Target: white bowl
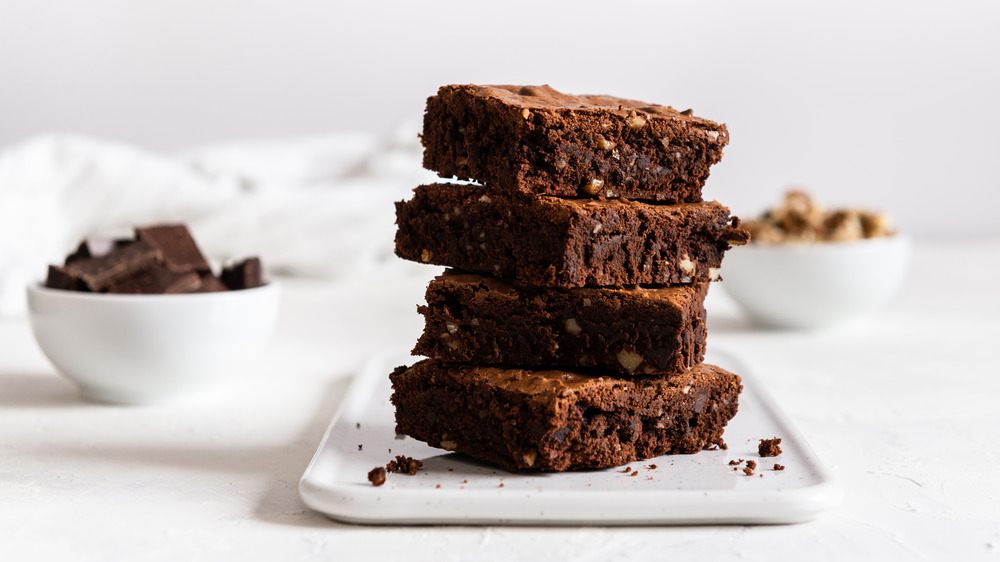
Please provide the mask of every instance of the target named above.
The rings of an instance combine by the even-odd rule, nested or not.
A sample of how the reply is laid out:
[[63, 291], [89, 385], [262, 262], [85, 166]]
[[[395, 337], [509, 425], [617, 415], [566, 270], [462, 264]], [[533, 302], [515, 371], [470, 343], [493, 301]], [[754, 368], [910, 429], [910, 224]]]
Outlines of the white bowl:
[[858, 318], [882, 305], [898, 290], [906, 275], [911, 243], [906, 236], [896, 235], [848, 242], [831, 242], [775, 245], [751, 244], [733, 249], [726, 254], [721, 271], [723, 287], [754, 321], [767, 326], [781, 328], [819, 328], [844, 323]]
[[84, 398], [104, 402], [134, 404], [163, 402], [218, 387], [238, 371], [238, 367], [258, 353], [272, 334], [279, 310], [279, 286], [272, 282], [264, 287], [227, 292], [168, 295], [126, 295], [96, 294], [50, 289], [38, 285], [28, 287], [29, 320], [36, 339], [44, 353], [60, 373], [78, 385]]

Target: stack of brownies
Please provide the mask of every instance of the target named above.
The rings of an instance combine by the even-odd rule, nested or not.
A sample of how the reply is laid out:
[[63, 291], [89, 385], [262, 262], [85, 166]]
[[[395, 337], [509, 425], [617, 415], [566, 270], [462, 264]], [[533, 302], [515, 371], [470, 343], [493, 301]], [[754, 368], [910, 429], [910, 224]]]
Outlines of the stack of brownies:
[[441, 183], [417, 187], [411, 200], [397, 203], [396, 253], [404, 259], [452, 267], [430, 283], [421, 311], [427, 324], [413, 354], [430, 358], [391, 373], [397, 432], [513, 470], [570, 470], [608, 467], [669, 453], [692, 453], [722, 442], [723, 427], [735, 415], [742, 386], [739, 376], [703, 362], [706, 339], [704, 301], [709, 282], [716, 279], [724, 252], [749, 237], [721, 203], [702, 200], [702, 186], [728, 141], [727, 127], [668, 107], [605, 96], [570, 96], [542, 87], [447, 85], [428, 100], [422, 137], [425, 166], [443, 176], [473, 181], [477, 184]]

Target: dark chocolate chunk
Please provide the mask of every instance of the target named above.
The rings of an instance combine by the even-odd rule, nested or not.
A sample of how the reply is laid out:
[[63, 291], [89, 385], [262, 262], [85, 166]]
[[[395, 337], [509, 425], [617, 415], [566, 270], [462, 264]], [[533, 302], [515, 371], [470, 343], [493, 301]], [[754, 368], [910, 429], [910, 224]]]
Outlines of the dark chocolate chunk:
[[187, 228], [179, 223], [172, 225], [160, 225], [135, 229], [137, 240], [144, 241], [160, 251], [167, 266], [176, 271], [183, 272], [195, 271], [200, 272], [211, 272], [210, 265], [200, 251]]
[[68, 290], [75, 291], [86, 290], [83, 281], [78, 277], [71, 274], [64, 268], [50, 265], [48, 270], [45, 287], [55, 289]]
[[67, 265], [77, 260], [95, 257], [101, 257], [106, 255], [115, 249], [131, 244], [134, 240], [126, 239], [88, 238], [80, 243], [76, 250], [68, 256], [65, 261]]
[[82, 279], [88, 289], [96, 292], [105, 290], [113, 284], [162, 262], [161, 252], [142, 240], [131, 244], [116, 247], [105, 255], [101, 256], [75, 260], [65, 266], [66, 271], [71, 275]]
[[228, 287], [224, 284], [214, 275], [210, 273], [200, 273], [201, 282], [201, 286], [196, 292], [204, 293], [207, 292], [220, 292], [227, 291]]
[[260, 260], [256, 257], [252, 257], [225, 268], [220, 275], [221, 280], [230, 290], [237, 290], [255, 288], [263, 285], [263, 274]]
[[202, 286], [202, 280], [196, 272], [177, 272], [163, 265], [159, 265], [139, 272], [113, 283], [108, 289], [108, 293], [129, 294], [174, 294], [195, 292]]

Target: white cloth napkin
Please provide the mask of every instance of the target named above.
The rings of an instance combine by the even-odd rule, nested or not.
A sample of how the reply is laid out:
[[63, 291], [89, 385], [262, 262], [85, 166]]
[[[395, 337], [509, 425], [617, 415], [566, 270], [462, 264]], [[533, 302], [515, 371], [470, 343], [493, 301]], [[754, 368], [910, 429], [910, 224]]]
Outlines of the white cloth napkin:
[[86, 236], [129, 236], [134, 225], [172, 221], [187, 223], [203, 251], [217, 263], [252, 255], [260, 256], [268, 270], [285, 274], [336, 277], [371, 274], [374, 269], [395, 267], [399, 261], [392, 254], [394, 230], [394, 201], [406, 199], [415, 186], [435, 180], [435, 175], [421, 168], [421, 151], [417, 136], [417, 124], [411, 122], [383, 140], [370, 135], [340, 134], [301, 138], [247, 141], [197, 148], [173, 155], [161, 155], [107, 140], [72, 135], [54, 134], [31, 138], [0, 151], [0, 316], [24, 314], [24, 286], [44, 278], [47, 264], [58, 264]]

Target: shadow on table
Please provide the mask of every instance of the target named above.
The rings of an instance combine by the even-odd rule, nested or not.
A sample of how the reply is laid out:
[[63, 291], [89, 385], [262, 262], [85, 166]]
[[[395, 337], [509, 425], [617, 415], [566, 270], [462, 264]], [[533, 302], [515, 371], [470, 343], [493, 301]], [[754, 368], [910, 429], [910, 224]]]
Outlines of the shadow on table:
[[85, 404], [79, 397], [76, 387], [71, 383], [55, 374], [49, 373], [28, 373], [14, 372], [12, 373], [0, 373], [0, 408], [60, 408]]

